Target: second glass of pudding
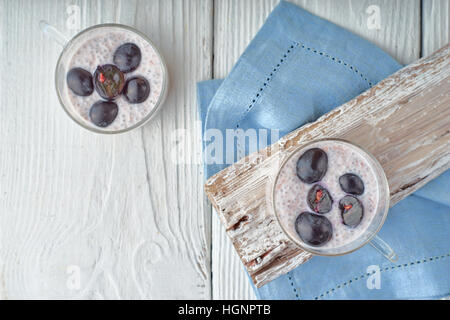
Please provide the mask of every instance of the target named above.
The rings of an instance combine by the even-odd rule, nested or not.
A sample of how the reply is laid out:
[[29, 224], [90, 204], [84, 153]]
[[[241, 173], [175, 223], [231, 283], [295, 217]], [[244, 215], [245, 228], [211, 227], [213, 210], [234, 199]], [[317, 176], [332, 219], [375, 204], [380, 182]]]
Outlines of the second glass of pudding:
[[376, 236], [384, 222], [389, 208], [389, 188], [384, 171], [376, 159], [369, 153], [360, 147], [347, 141], [336, 139], [325, 139], [314, 141], [304, 145], [293, 151], [282, 163], [274, 180], [272, 187], [271, 201], [276, 216], [280, 225], [287, 236], [304, 250], [316, 255], [335, 256], [349, 253], [361, 247], [369, 242], [387, 258], [392, 261], [396, 261], [396, 256], [393, 250], [382, 240]]
[[122, 133], [141, 126], [151, 119], [160, 108], [166, 96], [168, 83], [167, 69], [164, 61], [157, 49], [146, 35], [130, 27], [117, 24], [102, 24], [85, 29], [64, 44], [64, 48], [57, 63], [55, 78], [57, 92], [60, 102], [69, 116], [84, 128], [99, 133]]

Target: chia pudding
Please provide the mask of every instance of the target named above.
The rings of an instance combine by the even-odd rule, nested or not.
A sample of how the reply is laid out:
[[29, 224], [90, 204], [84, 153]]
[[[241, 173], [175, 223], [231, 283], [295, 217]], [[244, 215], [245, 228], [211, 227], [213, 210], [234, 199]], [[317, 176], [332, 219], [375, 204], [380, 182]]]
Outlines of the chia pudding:
[[92, 28], [77, 41], [73, 43], [67, 58], [65, 90], [63, 90], [65, 106], [71, 114], [78, 115], [77, 120], [82, 122], [85, 126], [108, 132], [122, 131], [145, 122], [149, 116], [163, 101], [166, 87], [166, 72], [164, 63], [156, 48], [139, 34], [127, 28], [112, 25]]
[[321, 140], [310, 144], [306, 147], [298, 150], [286, 161], [280, 170], [276, 179], [273, 192], [273, 200], [277, 217], [284, 231], [296, 242], [306, 249], [315, 249], [319, 247], [322, 253], [347, 246], [362, 236], [373, 221], [380, 209], [380, 189], [381, 183], [375, 169], [376, 165], [374, 160], [366, 153], [359, 148], [347, 142], [338, 140]]

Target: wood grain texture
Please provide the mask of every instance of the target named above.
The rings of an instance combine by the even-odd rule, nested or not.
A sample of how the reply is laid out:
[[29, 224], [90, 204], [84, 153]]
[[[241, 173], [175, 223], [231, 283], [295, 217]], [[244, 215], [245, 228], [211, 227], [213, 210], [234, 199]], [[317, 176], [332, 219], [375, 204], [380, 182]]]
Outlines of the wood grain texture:
[[450, 1], [446, 0], [423, 0], [422, 25], [422, 33], [423, 31], [422, 40], [422, 54], [426, 56], [437, 50], [450, 42]]
[[[220, 1], [215, 1], [214, 38], [214, 78], [225, 78], [245, 48], [262, 25], [266, 18], [278, 1], [252, 1]], [[244, 268], [218, 217], [216, 212], [213, 212], [212, 221], [212, 286], [214, 299], [244, 299], [248, 300], [256, 298]]]
[[[203, 191], [203, 174], [200, 162], [201, 156], [200, 127], [196, 125], [196, 81], [212, 78], [212, 0], [108, 1], [0, 0], [1, 50], [0, 68], [1, 88], [9, 94], [1, 94], [0, 143], [2, 150], [0, 154], [0, 298], [72, 298], [117, 299], [136, 298], [209, 299], [211, 295], [210, 250], [210, 209]], [[81, 10], [81, 28], [104, 22], [116, 22], [134, 26], [151, 37], [167, 60], [171, 81], [168, 98], [160, 114], [149, 124], [128, 134], [113, 136], [96, 135], [81, 128], [66, 116], [58, 102], [54, 86], [54, 69], [61, 48], [41, 34], [38, 24], [41, 19], [49, 21], [64, 33], [72, 35], [78, 31], [66, 28], [67, 10], [68, 5], [78, 5]], [[67, 284], [73, 277], [71, 266], [80, 271], [81, 280], [79, 289]], [[173, 132], [183, 128], [185, 139], [176, 139]], [[186, 164], [178, 166], [173, 159]]]
[[[295, 3], [315, 14], [331, 21], [378, 45], [401, 63], [405, 64], [418, 60], [420, 49], [420, 0], [391, 1], [387, 0], [296, 0], [291, 2]], [[231, 0], [227, 1], [215, 0], [214, 45], [214, 76], [219, 79], [226, 76], [246, 47], [262, 25], [269, 14], [277, 4], [279, 0]], [[242, 264], [237, 255], [218, 217], [213, 212], [212, 232], [212, 261], [213, 283], [213, 297], [224, 299], [248, 299], [255, 298]], [[370, 15], [366, 11], [371, 4], [380, 7], [380, 29], [369, 29], [367, 25], [367, 19]]]
[[[194, 138], [200, 136], [196, 121], [195, 81], [225, 77], [278, 0], [98, 0], [0, 0], [0, 134], [0, 176], [0, 298], [219, 298], [251, 299], [254, 295], [242, 265], [216, 214], [212, 215], [212, 254], [211, 249], [210, 205], [204, 202], [203, 173], [200, 164], [201, 144]], [[138, 131], [115, 137], [97, 136], [83, 130], [69, 120], [59, 106], [53, 85], [53, 71], [61, 48], [41, 35], [37, 26], [40, 19], [46, 19], [68, 35], [74, 35], [78, 30], [67, 28], [68, 9], [69, 5], [78, 5], [81, 11], [81, 28], [104, 22], [117, 22], [134, 26], [151, 36], [167, 59], [171, 80], [168, 101], [154, 121]], [[296, 0], [299, 5], [316, 14], [332, 21], [377, 44], [403, 64], [417, 60], [420, 49], [420, 1]], [[422, 53], [428, 53], [448, 42], [448, 0], [423, 0], [423, 30]], [[367, 6], [379, 5], [381, 12], [381, 30], [367, 29]], [[73, 290], [68, 287], [70, 265], [81, 269], [81, 290]], [[175, 166], [171, 160], [174, 154], [190, 165]], [[185, 139], [172, 135], [174, 129], [181, 129]], [[29, 88], [22, 90], [23, 79], [28, 79]]]
[[321, 117], [315, 122], [297, 129], [266, 149], [252, 154], [210, 178], [205, 185], [206, 191], [242, 261], [256, 286], [260, 286], [291, 270], [311, 257], [311, 256], [297, 247], [282, 231], [276, 220], [267, 199], [267, 195], [271, 182], [282, 160], [297, 147], [315, 139], [327, 137], [341, 138], [362, 146], [378, 159], [387, 176], [391, 194], [391, 205], [393, 205], [443, 172], [450, 167], [450, 44], [436, 53], [404, 68], [354, 99]]

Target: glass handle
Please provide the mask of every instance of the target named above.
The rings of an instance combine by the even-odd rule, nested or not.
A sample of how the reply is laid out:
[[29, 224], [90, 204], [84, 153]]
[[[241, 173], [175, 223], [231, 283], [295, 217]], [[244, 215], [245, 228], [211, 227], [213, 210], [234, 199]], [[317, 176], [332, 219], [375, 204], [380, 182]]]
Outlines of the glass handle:
[[370, 245], [373, 247], [389, 260], [394, 263], [398, 260], [398, 256], [397, 255], [394, 251], [386, 242], [376, 235], [375, 235], [370, 242]]
[[39, 22], [39, 25], [41, 30], [45, 35], [59, 44], [64, 47], [68, 42], [68, 38], [54, 27], [47, 22], [43, 20]]

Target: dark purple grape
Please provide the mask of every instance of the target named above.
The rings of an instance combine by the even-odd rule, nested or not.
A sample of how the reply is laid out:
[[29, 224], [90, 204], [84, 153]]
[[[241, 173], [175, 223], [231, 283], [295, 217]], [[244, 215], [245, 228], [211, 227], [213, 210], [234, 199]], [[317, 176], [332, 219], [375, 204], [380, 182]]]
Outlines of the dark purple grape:
[[114, 63], [121, 71], [125, 73], [133, 71], [139, 66], [141, 59], [141, 52], [138, 46], [132, 43], [125, 43], [118, 48], [115, 52], [113, 58]]
[[96, 125], [100, 127], [106, 127], [110, 125], [114, 121], [117, 116], [118, 112], [118, 106], [115, 102], [109, 101], [97, 101], [91, 108], [89, 114], [91, 121]]
[[341, 214], [344, 224], [350, 227], [356, 227], [361, 221], [363, 217], [364, 211], [362, 203], [356, 198], [352, 196], [346, 196], [340, 200], [339, 205], [339, 209], [341, 210]]
[[297, 175], [300, 179], [302, 181], [309, 184], [314, 183], [321, 180], [324, 176], [326, 174], [328, 162], [327, 154], [322, 150], [318, 148], [314, 148], [308, 150], [302, 154], [297, 163]]
[[310, 207], [314, 212], [323, 214], [328, 212], [332, 209], [333, 200], [328, 190], [318, 184], [317, 184], [312, 187], [308, 193], [307, 198], [308, 203]]
[[362, 195], [364, 191], [364, 184], [362, 180], [359, 176], [356, 175], [351, 173], [346, 173], [339, 178], [339, 183], [343, 191], [350, 194], [358, 195]]
[[295, 229], [300, 238], [306, 243], [313, 246], [322, 246], [330, 240], [332, 236], [332, 224], [326, 217], [307, 212], [302, 212], [297, 218], [295, 222]]
[[125, 84], [125, 80], [124, 75], [116, 66], [109, 64], [98, 66], [94, 74], [94, 80], [95, 88], [99, 95], [103, 98], [107, 100], [112, 100], [116, 98], [122, 91]]
[[81, 96], [87, 96], [91, 95], [94, 89], [93, 86], [93, 81], [92, 76], [90, 72], [84, 69], [80, 68], [72, 68], [67, 74], [66, 80], [68, 86], [74, 94]]
[[128, 102], [133, 103], [131, 104], [137, 103], [141, 103], [145, 101], [148, 97], [150, 92], [150, 83], [143, 77], [138, 76], [129, 79], [126, 83], [124, 89], [123, 93]]

